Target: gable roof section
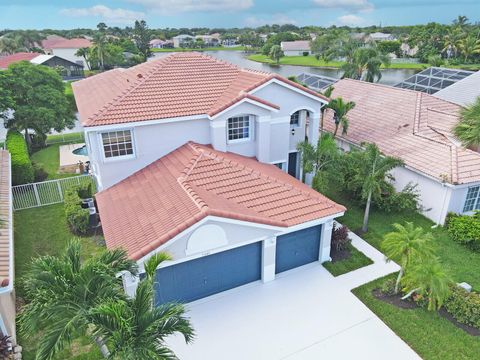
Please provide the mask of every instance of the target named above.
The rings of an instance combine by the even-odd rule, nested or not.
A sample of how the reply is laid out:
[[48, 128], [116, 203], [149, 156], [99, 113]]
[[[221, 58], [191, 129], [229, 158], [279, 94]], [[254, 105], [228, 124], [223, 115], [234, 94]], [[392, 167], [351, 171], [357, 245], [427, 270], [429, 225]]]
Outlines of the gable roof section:
[[298, 89], [322, 99], [327, 99], [320, 94], [299, 85], [278, 75], [243, 69], [229, 63], [198, 53], [185, 52], [187, 53], [176, 53], [126, 69], [116, 69], [73, 83], [73, 89], [83, 126], [96, 126], [197, 115], [205, 115], [212, 116], [224, 110], [240, 100], [247, 98], [260, 102], [270, 107], [278, 108], [278, 105], [267, 102], [247, 93], [272, 79], [277, 79]]
[[29, 52], [21, 52], [1, 57], [0, 58], [0, 69], [5, 69], [12, 63], [22, 61], [30, 61], [35, 58], [43, 54], [38, 53], [30, 52]]
[[202, 219], [209, 215], [281, 227], [287, 227], [344, 212], [345, 208], [339, 205], [272, 165], [260, 163], [254, 159], [230, 153], [216, 151], [209, 147], [189, 142], [115, 185], [97, 194], [97, 199], [107, 246], [111, 248], [122, 247], [126, 249], [130, 257], [137, 260], [146, 255]]
[[0, 150], [0, 232], [0, 293], [7, 287], [11, 288], [13, 281], [13, 236], [11, 231], [12, 221], [11, 185], [10, 154], [5, 150]]
[[[457, 105], [434, 97], [425, 93], [348, 79], [344, 79], [336, 83], [332, 96], [355, 102], [357, 106], [348, 113], [349, 127], [347, 135], [340, 137], [356, 144], [363, 142], [376, 143], [385, 154], [403, 159], [406, 165], [435, 179], [453, 184], [462, 184], [480, 181], [480, 153], [461, 147], [455, 139], [451, 131], [452, 127], [459, 121], [458, 113], [461, 107]], [[325, 130], [334, 131], [333, 113], [330, 109], [325, 112]]]
[[296, 40], [298, 41], [289, 41], [281, 42], [281, 47], [283, 51], [295, 51], [310, 50], [310, 41], [300, 40]]

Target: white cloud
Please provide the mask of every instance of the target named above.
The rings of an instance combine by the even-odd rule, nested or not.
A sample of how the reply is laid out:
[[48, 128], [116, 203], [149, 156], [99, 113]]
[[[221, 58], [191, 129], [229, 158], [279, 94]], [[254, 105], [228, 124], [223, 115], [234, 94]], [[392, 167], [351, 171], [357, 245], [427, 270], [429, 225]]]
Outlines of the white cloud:
[[140, 20], [145, 17], [145, 13], [141, 12], [128, 10], [120, 8], [113, 9], [103, 5], [97, 5], [87, 8], [70, 8], [62, 9], [60, 12], [62, 15], [74, 17], [87, 17], [92, 16], [99, 17], [106, 22], [115, 23], [127, 24], [132, 22], [136, 20]]
[[348, 10], [353, 11], [370, 11], [374, 9], [374, 5], [367, 0], [313, 0], [314, 3], [321, 7], [326, 8], [339, 8]]
[[225, 11], [244, 10], [254, 6], [254, 0], [127, 0], [131, 3], [142, 5], [146, 10], [161, 13], [178, 13], [183, 12], [206, 11]]
[[246, 26], [253, 27], [257, 27], [268, 24], [276, 24], [280, 25], [289, 24], [296, 24], [297, 22], [293, 19], [290, 18], [284, 14], [275, 14], [269, 18], [259, 18], [255, 16], [251, 16], [246, 18], [244, 22]]
[[338, 21], [341, 25], [352, 26], [357, 26], [361, 25], [365, 23], [365, 21], [363, 18], [353, 14], [347, 14], [349, 15], [345, 15], [338, 17]]

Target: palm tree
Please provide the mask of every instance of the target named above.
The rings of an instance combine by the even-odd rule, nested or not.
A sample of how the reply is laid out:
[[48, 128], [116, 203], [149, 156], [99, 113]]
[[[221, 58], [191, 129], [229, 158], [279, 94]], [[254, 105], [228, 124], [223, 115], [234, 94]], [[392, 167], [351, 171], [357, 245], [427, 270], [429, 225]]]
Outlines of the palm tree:
[[368, 229], [369, 214], [373, 195], [376, 197], [380, 196], [382, 184], [383, 184], [389, 172], [396, 167], [403, 164], [402, 160], [390, 156], [386, 156], [381, 152], [376, 144], [365, 144], [365, 150], [357, 152], [356, 164], [358, 169], [352, 180], [355, 183], [360, 184], [362, 200], [366, 201], [362, 231], [367, 233]]
[[478, 97], [475, 103], [468, 107], [461, 109], [460, 114], [460, 120], [453, 129], [454, 134], [462, 143], [466, 147], [474, 147], [478, 148], [480, 145], [480, 97]]
[[335, 129], [333, 135], [334, 139], [336, 136], [340, 125], [342, 125], [342, 133], [343, 135], [347, 134], [349, 123], [347, 116], [348, 112], [354, 108], [356, 104], [352, 101], [346, 102], [340, 97], [332, 99], [326, 107], [334, 111], [333, 119], [335, 123]]
[[0, 38], [0, 54], [4, 54], [8, 55], [13, 54], [17, 52], [28, 50], [20, 44], [20, 38], [18, 37], [13, 37], [5, 35], [1, 37]]
[[453, 55], [455, 57], [457, 56], [459, 48], [459, 43], [460, 41], [464, 36], [465, 35], [461, 28], [451, 28], [448, 30], [448, 34], [444, 36], [444, 47], [442, 51], [446, 53], [448, 58], [449, 58]]
[[145, 264], [146, 278], [139, 284], [134, 298], [125, 300], [114, 300], [99, 305], [90, 312], [90, 320], [95, 326], [94, 335], [108, 341], [110, 352], [110, 359], [129, 360], [156, 359], [160, 360], [169, 359], [176, 359], [174, 353], [165, 345], [164, 341], [167, 336], [178, 333], [183, 335], [188, 344], [194, 339], [194, 331], [189, 321], [185, 316], [185, 307], [181, 304], [171, 303], [153, 307], [154, 295], [154, 282], [156, 269], [160, 263], [171, 258], [167, 253], [158, 253], [150, 258]]
[[323, 133], [315, 146], [306, 141], [302, 142], [297, 145], [297, 148], [301, 154], [302, 168], [302, 181], [305, 182], [306, 174], [309, 173], [314, 173], [318, 180], [320, 178], [325, 176], [325, 172], [332, 168], [335, 162], [338, 158], [339, 151], [335, 141], [331, 134], [327, 133]]
[[422, 227], [415, 227], [412, 222], [407, 222], [403, 225], [396, 223], [392, 225], [396, 231], [386, 234], [381, 244], [381, 248], [387, 257], [388, 260], [392, 260], [396, 262], [400, 265], [400, 269], [395, 286], [395, 293], [398, 293], [400, 281], [406, 270], [411, 264], [433, 256], [432, 242], [433, 238], [432, 233], [425, 233]]
[[107, 43], [105, 33], [102, 31], [98, 31], [100, 32], [95, 33], [93, 37], [93, 44], [94, 42], [93, 48], [97, 53], [99, 64], [100, 69], [103, 70], [105, 69], [104, 62], [105, 52], [105, 48]]
[[279, 64], [280, 58], [284, 56], [284, 54], [282, 50], [281, 49], [280, 45], [273, 45], [271, 48], [269, 55], [269, 56], [272, 60], [276, 61], [277, 65]]
[[428, 57], [428, 62], [431, 66], [435, 67], [439, 67], [443, 65], [444, 63], [444, 61], [440, 55], [432, 55]]
[[470, 33], [469, 35], [459, 41], [458, 46], [459, 49], [462, 54], [465, 58], [465, 62], [467, 62], [470, 57], [475, 54], [479, 54], [480, 52], [480, 41], [478, 37], [479, 36], [474, 36]]
[[[105, 301], [123, 300], [125, 296], [121, 284], [116, 277], [117, 273], [127, 271], [133, 274], [137, 274], [137, 265], [133, 260], [129, 260], [125, 252], [119, 249], [106, 251], [82, 261], [81, 256], [81, 246], [79, 240], [73, 240], [68, 245], [63, 255], [58, 257], [52, 256], [37, 257], [33, 262], [29, 271], [25, 278], [25, 288], [27, 303], [20, 314], [19, 321], [21, 331], [28, 338], [42, 331], [43, 335], [40, 339], [37, 352], [37, 360], [50, 359], [71, 343], [72, 339], [81, 334], [90, 336], [91, 324], [89, 320], [91, 310]], [[106, 358], [109, 354], [104, 338], [95, 335], [94, 340]]]
[[[320, 130], [323, 130], [324, 120], [324, 115], [325, 111], [328, 107], [328, 103], [327, 105], [322, 106], [320, 110], [321, 114]], [[332, 95], [334, 88], [331, 84], [322, 94], [328, 98], [330, 98]]]
[[428, 310], [432, 311], [437, 310], [442, 306], [444, 302], [449, 296], [451, 291], [450, 286], [452, 281], [441, 265], [437, 258], [434, 257], [427, 260], [414, 264], [405, 275], [403, 282], [404, 284], [404, 291], [409, 293], [404, 298], [408, 298], [411, 294], [416, 293], [428, 299]]
[[89, 48], [87, 48], [83, 47], [85, 48], [80, 48], [76, 51], [75, 56], [82, 57], [84, 58], [86, 65], [87, 63], [88, 70], [91, 70], [91, 67], [89, 59]]
[[374, 47], [370, 46], [371, 47], [362, 47], [354, 49], [350, 58], [347, 58], [347, 62], [340, 68], [344, 71], [343, 78], [349, 78], [371, 82], [379, 81], [382, 76], [380, 69], [382, 65], [386, 67], [390, 66], [390, 61], [389, 57], [383, 54]]

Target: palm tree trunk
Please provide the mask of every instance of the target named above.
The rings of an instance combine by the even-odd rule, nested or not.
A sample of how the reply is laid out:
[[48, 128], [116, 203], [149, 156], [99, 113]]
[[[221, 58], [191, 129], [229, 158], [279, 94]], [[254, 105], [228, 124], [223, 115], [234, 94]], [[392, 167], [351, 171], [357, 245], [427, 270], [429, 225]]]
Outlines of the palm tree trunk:
[[365, 210], [363, 223], [362, 230], [363, 232], [367, 232], [368, 230], [369, 213], [370, 209], [372, 193], [372, 191], [370, 191], [368, 195], [366, 206]]
[[95, 337], [95, 341], [101, 352], [104, 358], [108, 358], [110, 357], [110, 353], [107, 346], [106, 347], [104, 340], [99, 337]]
[[31, 140], [30, 136], [28, 132], [28, 128], [26, 126], [25, 128], [25, 140], [27, 144], [27, 148], [29, 152], [31, 148]]
[[397, 278], [394, 291], [396, 295], [398, 293], [399, 289], [400, 281], [402, 277], [404, 272], [403, 268], [401, 268], [397, 277]]
[[333, 135], [333, 138], [336, 138], [337, 132], [338, 132], [339, 124], [337, 124], [336, 123], [335, 128]]

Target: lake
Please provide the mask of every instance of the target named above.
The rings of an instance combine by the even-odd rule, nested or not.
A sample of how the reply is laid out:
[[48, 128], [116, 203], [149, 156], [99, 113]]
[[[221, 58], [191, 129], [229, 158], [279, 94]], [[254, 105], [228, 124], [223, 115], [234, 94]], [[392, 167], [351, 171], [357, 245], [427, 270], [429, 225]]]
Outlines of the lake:
[[[253, 61], [247, 59], [245, 53], [241, 51], [205, 51], [204, 53], [239, 66], [243, 68], [247, 68], [262, 71], [277, 73], [285, 77], [294, 75], [298, 75], [305, 72], [327, 76], [334, 78], [340, 78], [342, 74], [342, 70], [302, 66], [282, 65], [278, 66], [270, 64], [266, 64]], [[389, 85], [397, 84], [417, 72], [413, 69], [382, 69], [382, 77], [378, 83]], [[162, 57], [168, 55], [168, 52], [159, 52], [154, 54], [152, 59]]]

